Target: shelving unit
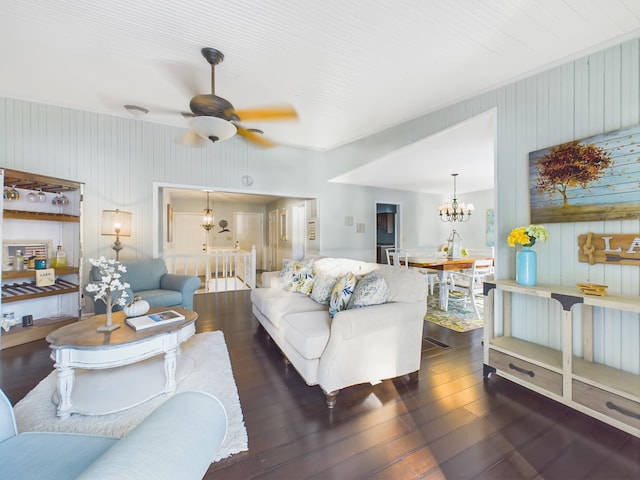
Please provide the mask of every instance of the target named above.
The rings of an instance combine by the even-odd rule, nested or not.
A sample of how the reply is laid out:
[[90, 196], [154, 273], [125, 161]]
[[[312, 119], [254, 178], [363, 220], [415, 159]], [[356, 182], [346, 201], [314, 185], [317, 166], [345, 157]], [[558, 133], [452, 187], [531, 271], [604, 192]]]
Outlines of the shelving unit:
[[[640, 314], [640, 297], [612, 295], [604, 296], [589, 296], [575, 289], [544, 285], [533, 287], [523, 287], [508, 279], [484, 283], [485, 309], [484, 376], [497, 374], [634, 435], [640, 437], [640, 375], [635, 374], [594, 361], [593, 309], [597, 307]], [[562, 341], [560, 350], [512, 336], [512, 298], [513, 294], [544, 298], [551, 302], [558, 302], [562, 309], [561, 322]], [[582, 328], [577, 330], [581, 338], [582, 357], [574, 355], [574, 323], [579, 320]], [[495, 320], [497, 311], [501, 317], [497, 330]], [[573, 307], [578, 304], [582, 306], [579, 315]]]
[[[0, 169], [0, 177], [6, 190], [14, 190], [19, 193], [20, 199], [2, 197], [0, 231], [3, 241], [3, 268], [0, 279], [1, 284], [0, 307], [3, 313], [14, 312], [15, 318], [20, 319], [25, 315], [33, 315], [33, 326], [14, 325], [8, 331], [0, 330], [0, 350], [46, 337], [51, 331], [80, 319], [82, 274], [82, 230], [81, 223], [83, 183], [7, 169]], [[19, 245], [21, 241], [49, 244], [48, 264], [54, 255], [53, 246], [63, 244], [70, 266], [54, 269], [55, 283], [50, 286], [36, 286], [36, 270], [15, 270], [8, 262], [9, 246]], [[44, 193], [44, 201], [28, 199], [31, 192]], [[62, 195], [66, 198], [65, 204], [55, 204], [51, 200]]]

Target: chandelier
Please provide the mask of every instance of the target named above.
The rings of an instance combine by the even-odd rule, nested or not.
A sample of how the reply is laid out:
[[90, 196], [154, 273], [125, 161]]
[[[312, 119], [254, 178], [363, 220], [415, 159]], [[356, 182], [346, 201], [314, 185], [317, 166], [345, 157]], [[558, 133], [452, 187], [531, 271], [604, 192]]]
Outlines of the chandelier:
[[453, 197], [451, 204], [445, 203], [438, 207], [440, 219], [444, 222], [462, 222], [469, 221], [474, 207], [472, 203], [466, 204], [462, 203], [458, 204], [456, 193], [456, 181], [457, 173], [453, 173], [454, 187]]
[[211, 193], [207, 190], [207, 204], [203, 214], [203, 222], [200, 226], [208, 232], [214, 227], [214, 216], [210, 207], [209, 198], [209, 194]]

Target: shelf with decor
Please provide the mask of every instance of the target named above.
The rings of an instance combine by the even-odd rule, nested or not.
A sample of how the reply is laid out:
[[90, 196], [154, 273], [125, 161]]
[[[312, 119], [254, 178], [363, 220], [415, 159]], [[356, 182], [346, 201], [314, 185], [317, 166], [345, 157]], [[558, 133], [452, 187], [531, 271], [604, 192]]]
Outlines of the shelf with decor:
[[[522, 286], [510, 280], [484, 282], [485, 308], [484, 376], [499, 375], [632, 434], [640, 437], [640, 375], [597, 361], [594, 354], [594, 309], [600, 309], [604, 312], [617, 311], [624, 312], [640, 321], [640, 297], [617, 295], [592, 296], [577, 289], [550, 285]], [[514, 303], [517, 298], [536, 297], [549, 303], [544, 318], [562, 334], [554, 346], [542, 345], [527, 338], [518, 338], [514, 333], [514, 315], [522, 316], [528, 322], [537, 322], [536, 314], [530, 314], [531, 309], [514, 309]], [[602, 314], [598, 317], [606, 324], [606, 315]]]
[[[82, 262], [81, 254], [83, 183], [8, 169], [0, 169], [4, 190], [0, 220], [3, 246], [0, 305], [3, 315], [3, 324], [9, 328], [0, 330], [0, 348], [4, 349], [46, 337], [52, 331], [71, 322], [79, 320], [81, 308]], [[56, 250], [57, 245], [65, 252], [67, 265], [55, 268]], [[46, 269], [25, 268], [29, 257], [37, 263], [39, 258]], [[21, 326], [24, 317], [33, 318], [33, 325]], [[37, 272], [46, 272], [47, 281]], [[25, 258], [24, 262], [18, 260], [18, 256]]]

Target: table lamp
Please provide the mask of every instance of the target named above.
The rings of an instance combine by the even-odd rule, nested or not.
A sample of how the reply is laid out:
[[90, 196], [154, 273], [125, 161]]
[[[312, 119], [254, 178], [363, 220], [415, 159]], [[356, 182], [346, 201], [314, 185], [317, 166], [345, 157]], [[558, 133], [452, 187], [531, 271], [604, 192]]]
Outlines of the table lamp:
[[120, 241], [120, 237], [131, 237], [131, 212], [122, 211], [118, 209], [114, 210], [103, 210], [102, 215], [102, 229], [101, 234], [108, 236], [115, 236], [116, 239], [111, 248], [116, 252], [116, 260], [119, 260], [119, 252], [124, 248]]

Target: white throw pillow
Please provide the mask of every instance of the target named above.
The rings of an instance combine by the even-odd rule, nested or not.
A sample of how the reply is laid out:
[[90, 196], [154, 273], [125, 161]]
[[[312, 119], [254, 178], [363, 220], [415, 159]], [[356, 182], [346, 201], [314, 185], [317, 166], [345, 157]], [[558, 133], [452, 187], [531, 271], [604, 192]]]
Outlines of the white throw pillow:
[[328, 305], [332, 292], [337, 280], [338, 279], [328, 274], [320, 273], [316, 273], [314, 280], [310, 298], [320, 304]]
[[372, 305], [376, 305], [386, 303], [388, 299], [388, 287], [384, 278], [378, 276], [374, 273], [370, 273], [359, 280], [356, 285], [354, 292], [349, 301], [348, 308], [358, 308]]
[[346, 310], [348, 305], [349, 300], [353, 292], [357, 282], [357, 277], [352, 273], [348, 273], [337, 280], [332, 292], [329, 304], [329, 314], [332, 319], [339, 311]]

